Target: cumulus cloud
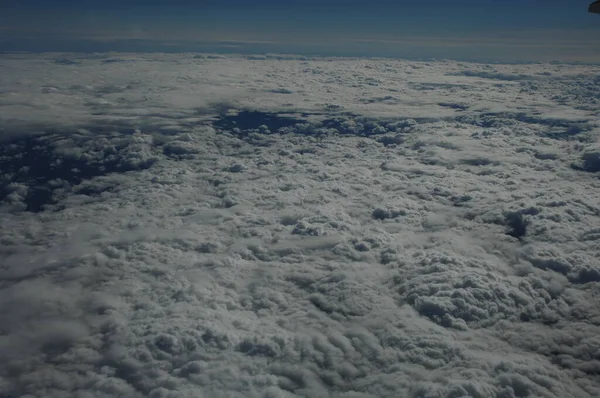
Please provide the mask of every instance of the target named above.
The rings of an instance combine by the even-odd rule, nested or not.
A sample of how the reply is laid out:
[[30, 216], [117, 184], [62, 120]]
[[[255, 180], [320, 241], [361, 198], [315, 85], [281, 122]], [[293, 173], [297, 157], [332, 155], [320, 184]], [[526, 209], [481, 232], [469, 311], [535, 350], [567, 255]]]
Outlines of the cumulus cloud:
[[[2, 133], [0, 191], [0, 396], [15, 397], [423, 397], [592, 397], [597, 395], [600, 273], [596, 159], [597, 119], [587, 82], [597, 73], [597, 67], [550, 64], [492, 65], [386, 60], [307, 58], [289, 56], [131, 55], [82, 57], [63, 56], [4, 56], [0, 62], [16, 79], [0, 83]], [[77, 68], [78, 73], [65, 76], [65, 68]]]

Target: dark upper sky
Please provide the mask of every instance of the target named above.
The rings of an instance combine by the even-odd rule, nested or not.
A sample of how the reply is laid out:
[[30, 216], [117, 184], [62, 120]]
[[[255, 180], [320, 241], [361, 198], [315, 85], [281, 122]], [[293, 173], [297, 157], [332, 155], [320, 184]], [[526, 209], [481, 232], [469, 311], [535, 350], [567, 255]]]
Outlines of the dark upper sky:
[[587, 13], [588, 0], [455, 0], [254, 0], [170, 0], [101, 0], [4, 0], [0, 24], [0, 50], [69, 51], [194, 51], [293, 52], [329, 55], [351, 55], [513, 60], [550, 59], [572, 61], [593, 61], [600, 58], [600, 47], [595, 40], [600, 32], [600, 16]]

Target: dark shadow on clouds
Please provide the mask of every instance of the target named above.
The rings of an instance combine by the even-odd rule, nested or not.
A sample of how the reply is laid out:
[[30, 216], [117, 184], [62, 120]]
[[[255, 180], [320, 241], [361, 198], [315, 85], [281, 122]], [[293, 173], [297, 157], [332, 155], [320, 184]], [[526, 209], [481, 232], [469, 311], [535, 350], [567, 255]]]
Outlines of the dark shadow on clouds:
[[[88, 189], [83, 182], [105, 175], [147, 169], [162, 157], [178, 160], [194, 159], [198, 148], [179, 138], [199, 127], [184, 120], [188, 115], [181, 114], [155, 115], [151, 118], [116, 121], [99, 113], [95, 121], [63, 131], [43, 129], [46, 133], [36, 135], [20, 131], [11, 138], [7, 133], [0, 149], [0, 200], [14, 206], [16, 210], [37, 212], [44, 211], [48, 205], [58, 204], [63, 196], [73, 193], [95, 196], [108, 187], [99, 190]], [[236, 109], [230, 104], [214, 104], [211, 109], [198, 110], [199, 115], [205, 113], [212, 117], [198, 124], [211, 125], [218, 133], [232, 136], [257, 146], [270, 146], [272, 134], [293, 134], [317, 137], [348, 136], [371, 137], [386, 147], [401, 145], [405, 142], [404, 135], [412, 133], [418, 125], [433, 122], [440, 119], [412, 119], [403, 117], [387, 118], [366, 117], [345, 112], [298, 113], [288, 112], [269, 112], [247, 109]], [[457, 122], [488, 129], [524, 124], [542, 127], [542, 134], [551, 139], [586, 141], [591, 128], [586, 122], [561, 119], [548, 119], [535, 115], [516, 113], [486, 113], [475, 115], [460, 115], [451, 119]], [[582, 153], [581, 165], [573, 165], [573, 169], [594, 173], [600, 170], [598, 153]], [[462, 160], [458, 163], [477, 167], [493, 164], [489, 160], [475, 157]], [[525, 234], [520, 227], [511, 226], [516, 238]], [[57, 59], [59, 63], [70, 66], [77, 62], [69, 59]], [[439, 106], [466, 109], [459, 104], [443, 104]]]

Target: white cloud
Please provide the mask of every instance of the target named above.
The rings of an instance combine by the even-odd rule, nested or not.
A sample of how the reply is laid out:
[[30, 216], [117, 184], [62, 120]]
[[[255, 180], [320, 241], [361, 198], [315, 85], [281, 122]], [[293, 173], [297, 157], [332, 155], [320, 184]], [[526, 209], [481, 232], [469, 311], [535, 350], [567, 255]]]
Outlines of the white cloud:
[[449, 62], [278, 57], [195, 57], [191, 55], [117, 55], [127, 62], [103, 62], [115, 58], [63, 55], [4, 56], [0, 62], [13, 78], [0, 81], [0, 119], [4, 126], [0, 150], [2, 214], [0, 221], [0, 396], [63, 397], [283, 397], [306, 396], [359, 397], [593, 397], [598, 389], [599, 278], [597, 172], [584, 164], [596, 150], [598, 120], [589, 81], [597, 67], [560, 65], [484, 65]]

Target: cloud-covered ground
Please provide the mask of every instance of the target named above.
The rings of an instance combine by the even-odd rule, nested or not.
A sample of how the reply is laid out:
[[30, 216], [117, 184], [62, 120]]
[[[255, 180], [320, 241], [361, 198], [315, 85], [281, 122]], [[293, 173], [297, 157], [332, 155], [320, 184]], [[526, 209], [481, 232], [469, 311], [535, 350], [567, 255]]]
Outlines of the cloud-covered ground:
[[248, 57], [183, 54], [77, 56], [56, 53], [47, 56], [5, 55], [0, 60], [0, 359], [0, 397], [411, 397], [428, 398], [595, 397], [600, 388], [600, 218], [599, 67], [561, 64], [490, 65], [449, 62], [308, 58], [276, 55]]

